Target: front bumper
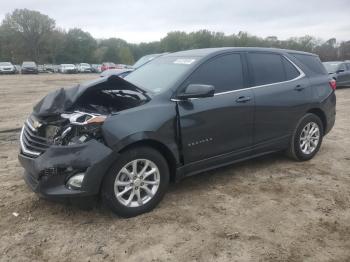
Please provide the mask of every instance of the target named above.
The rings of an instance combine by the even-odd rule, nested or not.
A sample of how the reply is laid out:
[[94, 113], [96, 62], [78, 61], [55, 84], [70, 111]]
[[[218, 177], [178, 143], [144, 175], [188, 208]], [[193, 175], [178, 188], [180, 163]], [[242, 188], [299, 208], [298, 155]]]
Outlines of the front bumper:
[[[25, 168], [24, 179], [33, 191], [44, 197], [51, 198], [81, 196], [92, 196], [98, 194], [104, 175], [107, 171], [112, 163], [116, 160], [117, 156], [112, 150], [96, 140], [91, 140], [83, 144], [68, 146], [50, 146], [45, 152], [39, 156], [34, 158], [26, 155], [22, 152], [18, 156], [20, 164]], [[70, 189], [65, 185], [70, 177], [79, 172], [85, 173], [81, 189]]]
[[12, 69], [14, 70], [0, 70], [0, 74], [15, 74], [16, 72], [16, 70]]
[[76, 69], [66, 69], [62, 72], [64, 73], [69, 74], [74, 74], [78, 72]]
[[22, 69], [21, 72], [23, 74], [38, 74], [38, 70], [37, 69], [33, 69], [25, 68], [26, 69]]

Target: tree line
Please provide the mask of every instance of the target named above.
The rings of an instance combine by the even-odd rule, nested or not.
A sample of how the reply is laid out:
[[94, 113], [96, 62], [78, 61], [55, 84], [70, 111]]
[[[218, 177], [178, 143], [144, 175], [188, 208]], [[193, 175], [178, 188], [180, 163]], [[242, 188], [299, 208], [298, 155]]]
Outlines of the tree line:
[[66, 30], [59, 28], [56, 24], [55, 20], [46, 15], [36, 11], [25, 9], [16, 9], [12, 13], [8, 13], [0, 24], [0, 61], [10, 61], [16, 64], [26, 60], [32, 60], [38, 63], [78, 63], [82, 62], [93, 63], [100, 63], [106, 61], [125, 64], [131, 64], [141, 56], [152, 53], [172, 52], [189, 49], [214, 47], [235, 46], [247, 47], [248, 46], [271, 47], [290, 49], [310, 52], [318, 54], [323, 61], [340, 60], [350, 60], [350, 41], [337, 42], [335, 38], [324, 41], [311, 36], [293, 37], [286, 40], [280, 40], [275, 36], [263, 38], [243, 32], [229, 35], [219, 32], [214, 32], [207, 30], [201, 30], [189, 33], [179, 31], [169, 32], [162, 40], [147, 43], [133, 44], [119, 38], [95, 39], [89, 33], [77, 28]]

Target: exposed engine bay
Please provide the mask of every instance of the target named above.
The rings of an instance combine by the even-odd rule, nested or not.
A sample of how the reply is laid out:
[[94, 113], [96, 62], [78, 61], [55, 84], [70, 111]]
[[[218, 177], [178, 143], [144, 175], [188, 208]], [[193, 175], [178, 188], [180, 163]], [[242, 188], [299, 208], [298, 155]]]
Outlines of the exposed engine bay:
[[107, 117], [127, 109], [139, 106], [149, 101], [150, 97], [142, 90], [128, 82], [116, 76], [112, 76], [107, 79], [99, 79], [85, 85], [80, 85], [67, 89], [60, 89], [49, 94], [36, 105], [32, 114], [27, 121], [23, 131], [24, 146], [28, 148], [34, 152], [42, 150], [41, 146], [58, 145], [71, 145], [84, 143], [92, 139], [103, 142], [101, 127]]
[[92, 138], [102, 142], [101, 125], [107, 117], [104, 115], [88, 113], [77, 111], [70, 113], [64, 113], [59, 116], [56, 120], [50, 119], [50, 123], [42, 120], [37, 120], [33, 115], [28, 119], [28, 123], [32, 126], [36, 126], [36, 131], [35, 135], [45, 138], [49, 144], [54, 145], [67, 145], [78, 144], [86, 142]]

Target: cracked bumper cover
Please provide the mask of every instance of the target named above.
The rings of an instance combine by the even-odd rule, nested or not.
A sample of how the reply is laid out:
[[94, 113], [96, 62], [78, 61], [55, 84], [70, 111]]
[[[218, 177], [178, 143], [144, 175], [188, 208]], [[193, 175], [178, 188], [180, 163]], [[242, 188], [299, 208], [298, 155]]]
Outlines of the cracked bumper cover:
[[[98, 194], [104, 175], [107, 171], [112, 163], [116, 160], [117, 154], [108, 147], [95, 140], [91, 140], [83, 144], [66, 146], [52, 146], [39, 156], [35, 158], [29, 157], [21, 153], [18, 156], [20, 164], [24, 167], [24, 179], [33, 191], [44, 197], [61, 197], [84, 196], [90, 196]], [[79, 170], [85, 173], [81, 189], [67, 189], [66, 184], [67, 180], [72, 176], [72, 172], [59, 172], [52, 174], [44, 171], [53, 169], [64, 170], [68, 168], [75, 170]]]

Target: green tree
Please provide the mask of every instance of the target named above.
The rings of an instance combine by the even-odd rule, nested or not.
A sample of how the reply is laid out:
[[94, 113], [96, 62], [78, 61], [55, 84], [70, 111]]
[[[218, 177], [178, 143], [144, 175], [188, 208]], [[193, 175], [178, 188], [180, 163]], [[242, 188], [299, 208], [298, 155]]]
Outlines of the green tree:
[[40, 61], [40, 56], [44, 48], [47, 44], [48, 38], [55, 26], [55, 21], [47, 16], [39, 12], [26, 9], [15, 9], [11, 14], [7, 14], [3, 20], [2, 25], [7, 35], [8, 40], [15, 44], [15, 50], [12, 50], [18, 53], [22, 53], [23, 49], [23, 58], [38, 61]]
[[69, 30], [66, 36], [64, 47], [64, 53], [63, 58], [65, 56], [66, 62], [73, 63], [79, 63], [83, 62], [92, 63], [93, 61], [93, 53], [97, 46], [97, 42], [89, 33], [77, 28]]
[[127, 45], [126, 47], [121, 47], [119, 50], [119, 55], [120, 61], [122, 64], [126, 64], [130, 65], [134, 63], [134, 59], [130, 49]]

